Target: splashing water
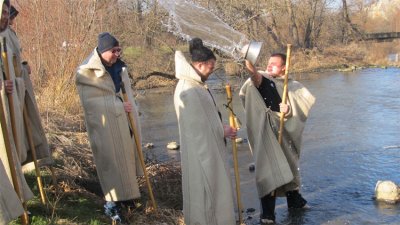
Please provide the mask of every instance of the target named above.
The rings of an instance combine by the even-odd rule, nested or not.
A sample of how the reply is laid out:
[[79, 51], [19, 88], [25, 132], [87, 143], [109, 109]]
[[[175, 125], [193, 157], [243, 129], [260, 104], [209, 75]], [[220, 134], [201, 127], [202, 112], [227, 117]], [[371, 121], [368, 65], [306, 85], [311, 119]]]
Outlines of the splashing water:
[[183, 0], [158, 0], [159, 4], [169, 13], [169, 17], [167, 26], [169, 32], [186, 40], [190, 40], [195, 37], [198, 37], [202, 39], [205, 45], [215, 48], [228, 55], [232, 56], [235, 60], [239, 60], [241, 57], [240, 50], [244, 45], [250, 43], [243, 34], [235, 30], [215, 15], [206, 9], [193, 3]]

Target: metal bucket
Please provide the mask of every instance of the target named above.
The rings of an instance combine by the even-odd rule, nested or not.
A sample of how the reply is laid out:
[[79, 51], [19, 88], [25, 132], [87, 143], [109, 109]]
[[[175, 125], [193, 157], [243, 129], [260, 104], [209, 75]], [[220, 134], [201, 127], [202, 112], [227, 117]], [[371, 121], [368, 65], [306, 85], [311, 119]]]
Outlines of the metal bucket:
[[257, 42], [251, 41], [251, 42], [243, 47], [241, 51], [243, 54], [245, 59], [248, 60], [254, 65], [257, 61], [259, 54], [260, 54], [263, 42]]

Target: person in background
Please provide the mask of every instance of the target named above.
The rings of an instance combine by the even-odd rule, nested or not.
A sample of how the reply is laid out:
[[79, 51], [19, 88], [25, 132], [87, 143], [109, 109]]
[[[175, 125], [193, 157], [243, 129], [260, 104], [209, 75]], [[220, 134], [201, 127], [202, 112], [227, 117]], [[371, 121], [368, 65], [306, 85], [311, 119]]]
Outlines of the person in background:
[[[135, 141], [130, 127], [127, 113], [132, 112], [138, 122], [138, 115], [132, 92], [126, 64], [120, 58], [122, 49], [119, 44], [119, 42], [114, 36], [107, 32], [103, 32], [98, 35], [98, 45], [77, 69], [76, 78], [76, 85], [84, 112], [85, 120], [91, 148], [93, 152], [96, 167], [102, 190], [105, 196], [105, 213], [115, 221], [123, 221], [124, 219], [120, 212], [123, 207], [134, 207], [138, 205], [133, 200], [140, 198], [139, 186], [137, 180], [137, 176], [143, 175], [139, 160], [137, 153]], [[123, 103], [121, 89], [121, 82], [126, 87], [126, 91], [129, 101]], [[140, 137], [140, 124], [136, 124], [139, 135]]]
[[[25, 110], [30, 124], [29, 128], [24, 129], [30, 129], [34, 146], [35, 147], [36, 157], [40, 166], [50, 166], [54, 164], [44, 129], [42, 125], [39, 110], [37, 104], [32, 82], [30, 78], [31, 73], [31, 69], [27, 61], [22, 61], [22, 50], [19, 39], [16, 32], [12, 28], [12, 27], [19, 12], [15, 7], [11, 5], [10, 12], [9, 26], [6, 33], [7, 35], [6, 39], [13, 53], [12, 58], [15, 75], [18, 80], [22, 79], [24, 90], [20, 90], [18, 91], [20, 100], [24, 105], [20, 106]], [[24, 171], [30, 171], [34, 170], [34, 165], [31, 150], [28, 144], [27, 135], [25, 135], [20, 137], [25, 139], [25, 143], [21, 159]], [[20, 89], [20, 85], [16, 87]]]
[[[7, 157], [0, 157], [0, 180], [1, 178], [0, 187], [0, 224], [7, 224], [11, 221], [24, 213], [24, 209], [22, 205], [21, 199], [20, 199], [15, 191], [11, 182], [10, 174], [10, 170], [9, 166], [5, 167], [2, 162], [8, 162]], [[5, 146], [0, 144], [0, 156], [7, 156], [5, 150]], [[8, 7], [7, 3], [5, 4], [0, 0], [0, 12], [3, 12], [3, 6]], [[3, 84], [2, 79], [0, 79], [0, 92], [3, 88], [2, 87]], [[3, 74], [3, 66], [0, 66], [0, 74]], [[1, 130], [1, 142], [4, 142], [3, 138], [4, 136]], [[1, 65], [3, 65], [3, 61], [0, 58]], [[7, 174], [7, 170], [9, 171]]]
[[209, 225], [231, 225], [236, 224], [234, 208], [234, 197], [228, 163], [227, 162], [227, 150], [225, 141], [225, 137], [232, 138], [236, 137], [236, 129], [222, 124], [221, 117], [213, 97], [205, 82], [213, 71], [216, 62], [216, 58], [211, 50], [203, 45], [202, 39], [194, 38], [189, 43], [189, 48], [191, 61], [190, 64], [181, 51], [175, 52], [175, 58], [176, 78], [179, 80], [174, 93], [174, 105], [178, 121], [181, 147], [182, 184], [183, 196], [183, 211], [185, 224], [190, 225], [200, 224]]
[[[10, 164], [8, 160], [5, 138], [9, 139], [12, 154], [18, 183], [20, 188], [19, 192], [21, 198], [21, 202], [26, 202], [34, 197], [32, 192], [27, 183], [21, 168], [21, 162], [24, 154], [24, 139], [20, 137], [25, 137], [23, 126], [23, 120], [21, 104], [20, 100], [21, 100], [18, 90], [24, 90], [23, 80], [16, 77], [14, 71], [12, 57], [8, 57], [9, 72], [10, 79], [4, 81], [4, 76], [0, 76], [0, 79], [4, 85], [0, 92], [3, 103], [2, 107], [3, 107], [5, 114], [6, 124], [0, 124], [7, 127], [8, 134], [3, 133], [2, 129], [0, 129], [0, 158], [7, 174], [10, 182], [12, 182], [11, 171]], [[4, 1], [0, 1], [1, 7], [0, 30], [0, 44], [3, 48], [3, 37], [8, 37], [8, 26], [10, 7], [10, 2], [6, 0]], [[14, 109], [16, 122], [15, 127], [11, 126], [10, 104], [9, 106], [8, 96], [14, 100]], [[11, 42], [7, 41], [6, 43], [8, 56], [12, 56], [14, 54], [11, 46]], [[4, 65], [3, 57], [1, 60], [1, 74], [3, 75], [6, 71]], [[15, 131], [19, 141], [15, 141], [12, 128], [17, 128]]]
[[[284, 82], [286, 55], [279, 53], [270, 55], [266, 71], [257, 71], [250, 61], [245, 61], [246, 67], [249, 72], [251, 77], [245, 82], [241, 89], [239, 94], [245, 109], [247, 130], [250, 147], [254, 153], [254, 157], [256, 174], [256, 184], [261, 203], [262, 210], [261, 217], [261, 223], [266, 224], [275, 223], [275, 207], [276, 197], [286, 196], [288, 208], [301, 208], [305, 207], [307, 202], [299, 192], [300, 187], [299, 160], [300, 156], [301, 138], [304, 127], [309, 111], [314, 103], [315, 99], [305, 87], [298, 82], [293, 80], [288, 80], [288, 100], [287, 104], [282, 103], [282, 97]], [[283, 112], [285, 117], [284, 129], [282, 139], [282, 146], [278, 141], [278, 135], [280, 123], [280, 113]]]

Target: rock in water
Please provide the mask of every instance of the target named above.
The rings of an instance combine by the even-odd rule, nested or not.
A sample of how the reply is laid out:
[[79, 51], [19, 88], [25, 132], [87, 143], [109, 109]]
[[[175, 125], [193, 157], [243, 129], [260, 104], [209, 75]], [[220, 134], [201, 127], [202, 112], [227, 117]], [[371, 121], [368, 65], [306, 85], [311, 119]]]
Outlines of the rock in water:
[[170, 142], [167, 144], [167, 148], [171, 150], [175, 150], [179, 149], [179, 144], [176, 142]]
[[256, 164], [253, 163], [249, 164], [249, 170], [250, 172], [254, 172], [255, 170], [255, 165]]
[[400, 187], [397, 186], [394, 182], [386, 180], [387, 181], [378, 181], [375, 188], [375, 194], [376, 200], [380, 201], [384, 201], [390, 203], [395, 203], [399, 202], [400, 198]]
[[143, 146], [148, 149], [152, 149], [154, 146], [154, 144], [152, 143], [147, 143]]

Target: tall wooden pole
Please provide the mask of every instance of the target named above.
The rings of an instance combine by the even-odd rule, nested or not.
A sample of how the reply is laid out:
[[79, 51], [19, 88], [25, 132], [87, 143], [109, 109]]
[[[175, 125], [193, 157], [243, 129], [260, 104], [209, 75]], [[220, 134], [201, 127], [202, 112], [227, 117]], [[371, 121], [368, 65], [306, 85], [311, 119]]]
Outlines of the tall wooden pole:
[[[282, 103], [285, 104], [286, 104], [287, 100], [288, 84], [288, 74], [290, 63], [291, 48], [291, 44], [287, 44], [286, 64], [285, 67], [284, 84], [282, 96]], [[280, 114], [280, 120], [279, 133], [278, 138], [279, 144], [282, 144], [282, 138], [284, 126], [284, 118], [285, 114], [286, 113], [282, 112]]]
[[[137, 151], [141, 165], [142, 169], [143, 169], [144, 175], [148, 189], [154, 210], [157, 210], [157, 205], [153, 194], [152, 187], [147, 174], [146, 167], [144, 161], [144, 159], [138, 133], [137, 129], [135, 125], [137, 124], [131, 112], [128, 113], [128, 114], [130, 125], [132, 129]], [[123, 98], [124, 102], [129, 102], [129, 99], [126, 93], [125, 87], [123, 82], [121, 82], [121, 89], [123, 94]]]
[[[12, 131], [16, 149], [17, 149], [17, 152], [19, 152], [18, 138], [16, 126], [15, 110], [14, 105], [14, 99], [12, 93], [7, 93], [7, 90], [6, 92], [7, 96], [9, 105], [9, 110], [11, 123]], [[7, 80], [11, 80], [10, 78], [10, 74], [8, 61], [7, 48], [6, 43], [6, 39], [7, 38], [3, 37], [3, 45], [2, 58], [4, 66], [5, 81]], [[13, 88], [15, 89], [15, 84]]]
[[[238, 162], [237, 149], [236, 140], [232, 138], [232, 151], [234, 166], [235, 179], [236, 187], [237, 203], [238, 207], [239, 223], [240, 225], [242, 222], [242, 205], [241, 201], [240, 184], [240, 177], [238, 167]], [[238, 125], [235, 120], [235, 117], [233, 112], [232, 99], [231, 89], [230, 85], [226, 85], [227, 99], [227, 107], [229, 111], [229, 122], [231, 127], [238, 128]]]
[[37, 156], [35, 146], [33, 141], [32, 132], [28, 115], [26, 111], [26, 104], [23, 111], [23, 115], [26, 132], [28, 141], [32, 155], [32, 157], [35, 169], [36, 176], [42, 203], [44, 205], [46, 205], [46, 197], [44, 192], [43, 185], [41, 177], [40, 171], [37, 160]]
[[[22, 199], [22, 195], [17, 176], [16, 172], [16, 168], [14, 162], [14, 157], [12, 153], [11, 145], [8, 134], [9, 135], [7, 127], [6, 116], [3, 106], [3, 101], [0, 95], [0, 103], [1, 107], [0, 114], [1, 125], [3, 134], [4, 141], [6, 146], [7, 156], [9, 163], [11, 174], [13, 185], [19, 198], [21, 199], [24, 210], [24, 214], [20, 217], [23, 225], [29, 224], [29, 216], [27, 212], [27, 208], [26, 204]], [[13, 136], [14, 137], [15, 147], [18, 153], [17, 137], [15, 123], [15, 115], [12, 94], [8, 94], [6, 90], [5, 91], [7, 94], [9, 105], [11, 123]], [[3, 37], [3, 44], [2, 59], [4, 67], [5, 80], [9, 80], [10, 78], [8, 61], [7, 50], [6, 39], [7, 38]]]

